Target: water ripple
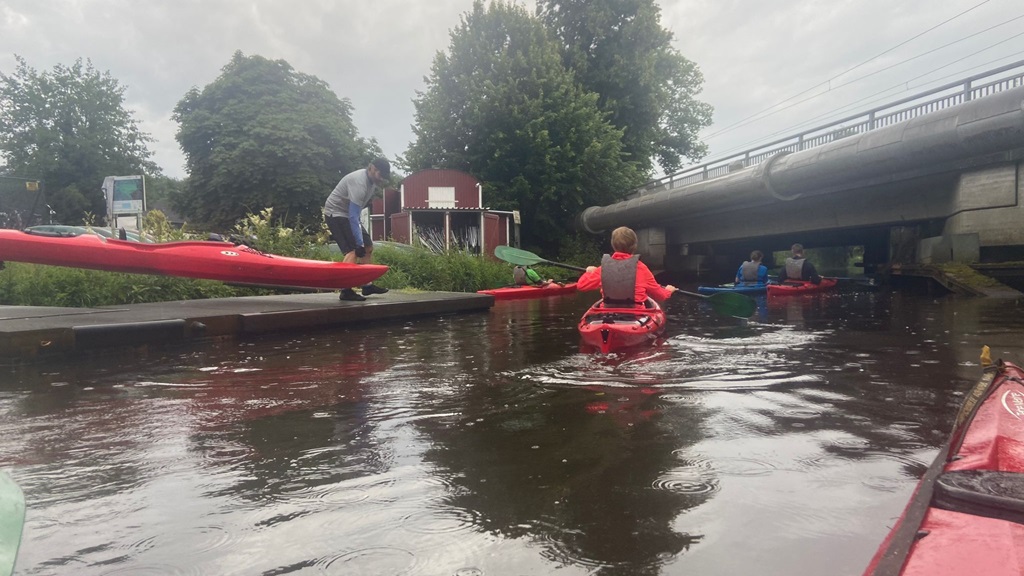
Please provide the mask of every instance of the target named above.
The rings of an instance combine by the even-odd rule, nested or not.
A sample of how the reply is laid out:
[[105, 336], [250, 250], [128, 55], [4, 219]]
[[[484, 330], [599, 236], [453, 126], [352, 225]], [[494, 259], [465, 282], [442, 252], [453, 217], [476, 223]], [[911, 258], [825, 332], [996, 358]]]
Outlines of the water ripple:
[[313, 566], [321, 573], [351, 576], [378, 576], [382, 575], [399, 576], [412, 573], [417, 565], [416, 556], [413, 552], [400, 548], [385, 546], [364, 548], [338, 555], [321, 558], [313, 562]]

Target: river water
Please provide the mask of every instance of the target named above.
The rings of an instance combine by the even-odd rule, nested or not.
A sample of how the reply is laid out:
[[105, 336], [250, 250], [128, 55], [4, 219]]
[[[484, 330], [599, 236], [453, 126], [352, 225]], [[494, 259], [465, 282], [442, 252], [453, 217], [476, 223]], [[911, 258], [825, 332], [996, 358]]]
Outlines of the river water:
[[1024, 362], [1024, 308], [1019, 301], [924, 297], [883, 291], [800, 296], [761, 301], [751, 322], [721, 317], [699, 299], [677, 295], [666, 306], [670, 318], [664, 340], [649, 349], [605, 356], [582, 352], [575, 323], [595, 294], [497, 304], [488, 312], [380, 324], [373, 327], [204, 344], [79, 361], [5, 368], [0, 393], [0, 464], [25, 490], [28, 517], [15, 574], [147, 574], [246, 575], [316, 574], [458, 576], [525, 575], [860, 575], [942, 442], [965, 389], [980, 376], [978, 353], [988, 343], [995, 357]]

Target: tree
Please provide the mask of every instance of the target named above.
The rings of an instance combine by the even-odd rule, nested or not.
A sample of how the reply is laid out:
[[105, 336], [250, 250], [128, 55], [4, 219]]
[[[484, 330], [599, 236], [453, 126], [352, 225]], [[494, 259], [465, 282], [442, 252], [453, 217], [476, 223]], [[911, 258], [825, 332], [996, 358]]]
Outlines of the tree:
[[338, 97], [321, 79], [295, 71], [287, 62], [235, 53], [218, 78], [201, 91], [193, 87], [175, 107], [173, 117], [180, 125], [176, 137], [185, 155], [189, 177], [174, 206], [194, 224], [224, 230], [249, 213], [255, 214], [267, 207], [274, 207], [274, 214], [284, 223], [320, 221], [322, 204], [341, 176], [364, 165], [381, 152], [375, 140], [361, 139], [352, 121], [350, 100]]
[[451, 35], [450, 53], [439, 52], [435, 57], [425, 92], [417, 93], [414, 131], [416, 138], [405, 155], [408, 168], [444, 167], [465, 170], [483, 181], [485, 204], [495, 209], [520, 209], [525, 243], [548, 249], [557, 248], [576, 214], [586, 206], [615, 201], [641, 181], [635, 165], [622, 155], [621, 132], [609, 124], [597, 107], [597, 95], [580, 89], [571, 72], [562, 65], [560, 52], [540, 21], [515, 4], [493, 1], [486, 10], [479, 0]]
[[623, 130], [625, 150], [641, 164], [644, 172], [650, 174], [655, 160], [667, 174], [681, 169], [683, 158], [698, 161], [706, 152], [706, 145], [698, 141], [698, 131], [711, 123], [712, 107], [695, 99], [703, 83], [703, 77], [697, 65], [683, 56], [672, 46], [673, 34], [660, 25], [660, 10], [654, 0], [539, 0], [537, 12], [556, 37], [561, 39], [565, 64], [577, 72], [579, 80], [586, 89], [598, 93], [600, 108], [609, 113], [612, 123]]
[[0, 73], [0, 153], [8, 174], [43, 180], [49, 204], [53, 207], [58, 221], [69, 224], [81, 223], [87, 211], [100, 218], [106, 215], [106, 205], [102, 190], [103, 178], [114, 175], [159, 174], [161, 170], [150, 159], [152, 154], [147, 145], [153, 138], [141, 131], [132, 113], [124, 107], [125, 88], [107, 72], [98, 72], [89, 61], [78, 60], [71, 66], [55, 65], [52, 71], [40, 73], [30, 67], [22, 57], [16, 55], [17, 65], [13, 75]]

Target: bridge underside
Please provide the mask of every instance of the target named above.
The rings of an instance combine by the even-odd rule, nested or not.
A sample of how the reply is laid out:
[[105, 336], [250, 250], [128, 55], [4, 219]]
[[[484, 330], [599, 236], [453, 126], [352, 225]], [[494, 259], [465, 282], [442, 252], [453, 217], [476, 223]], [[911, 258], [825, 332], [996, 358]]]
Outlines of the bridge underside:
[[647, 194], [611, 206], [587, 208], [579, 222], [590, 232], [606, 231], [623, 224], [637, 229], [645, 261], [653, 268], [679, 272], [731, 271], [756, 248], [769, 255], [799, 241], [806, 247], [863, 246], [866, 270], [896, 262], [925, 263], [953, 260], [969, 262], [1024, 257], [1024, 208], [1021, 204], [1024, 167], [1024, 87], [920, 117], [896, 125], [836, 141], [819, 148], [778, 156], [719, 178]]

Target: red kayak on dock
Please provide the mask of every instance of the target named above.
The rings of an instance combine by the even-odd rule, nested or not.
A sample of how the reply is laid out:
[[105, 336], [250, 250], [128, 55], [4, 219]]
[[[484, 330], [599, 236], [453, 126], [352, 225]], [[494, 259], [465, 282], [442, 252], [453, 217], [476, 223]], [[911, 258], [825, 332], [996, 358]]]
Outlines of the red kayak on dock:
[[576, 292], [576, 282], [564, 284], [551, 283], [543, 287], [531, 285], [513, 286], [477, 291], [481, 294], [488, 294], [494, 296], [496, 300], [507, 300], [540, 298], [561, 295], [571, 294]]
[[310, 260], [266, 254], [247, 246], [218, 241], [188, 241], [161, 243], [143, 243], [111, 239], [91, 234], [69, 236], [33, 234], [15, 230], [0, 230], [0, 260], [118, 272], [176, 276], [264, 286], [333, 289], [348, 288], [367, 284], [387, 272], [388, 266], [351, 264], [329, 261]]
[[838, 282], [835, 278], [822, 278], [820, 284], [815, 284], [809, 281], [796, 281], [790, 280], [777, 284], [768, 284], [766, 288], [768, 296], [776, 296], [817, 292], [829, 290], [835, 287]]
[[[1001, 360], [986, 368], [986, 376], [967, 394], [949, 439], [919, 483], [909, 504], [870, 562], [864, 576], [1021, 575], [1024, 571], [1024, 372], [1018, 366]], [[986, 346], [982, 361], [983, 367], [988, 359]]]
[[660, 306], [651, 298], [645, 304], [632, 307], [606, 307], [603, 300], [599, 300], [586, 311], [578, 325], [578, 329], [585, 345], [596, 348], [605, 353], [627, 349], [654, 341], [665, 329], [666, 315]]

